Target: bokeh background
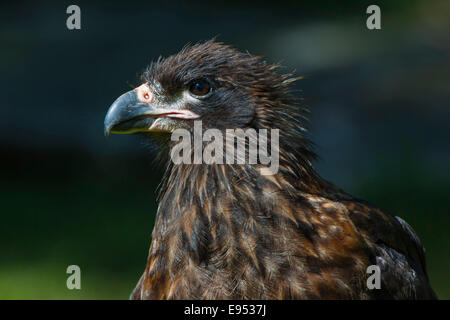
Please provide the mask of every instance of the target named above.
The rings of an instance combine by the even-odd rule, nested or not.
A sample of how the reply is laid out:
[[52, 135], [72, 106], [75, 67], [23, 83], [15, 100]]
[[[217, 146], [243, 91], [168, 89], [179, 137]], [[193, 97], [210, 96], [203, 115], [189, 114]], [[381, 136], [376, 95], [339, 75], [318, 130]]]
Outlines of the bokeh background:
[[[426, 0], [382, 1], [199, 1], [192, 2], [166, 1], [88, 2], [40, 2], [2, 3], [0, 10], [0, 161], [0, 299], [127, 299], [144, 268], [156, 210], [155, 191], [162, 176], [161, 169], [154, 165], [152, 148], [134, 136], [103, 137], [103, 117], [115, 98], [137, 84], [138, 75], [151, 60], [174, 53], [186, 44], [214, 37], [254, 54], [265, 55], [270, 62], [282, 62], [286, 71], [294, 70], [306, 78], [296, 84], [311, 112], [311, 133], [321, 159], [316, 164], [319, 173], [351, 193], [374, 203], [408, 221], [420, 236], [427, 250], [428, 269], [432, 284], [441, 300], [450, 298], [450, 30], [450, 2]], [[376, 3], [382, 8], [382, 30], [371, 31], [366, 28], [366, 6]], [[66, 28], [66, 7], [77, 3], [81, 9], [82, 30], [71, 31]], [[81, 266], [82, 290], [66, 289], [66, 267], [72, 264]]]

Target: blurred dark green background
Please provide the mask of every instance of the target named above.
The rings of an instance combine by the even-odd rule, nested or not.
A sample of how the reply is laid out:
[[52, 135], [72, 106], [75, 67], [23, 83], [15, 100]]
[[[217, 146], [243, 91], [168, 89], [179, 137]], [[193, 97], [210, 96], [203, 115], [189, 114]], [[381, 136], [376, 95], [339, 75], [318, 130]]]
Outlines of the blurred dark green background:
[[[450, 299], [450, 169], [450, 1], [267, 1], [127, 2], [29, 2], [1, 4], [0, 79], [1, 94], [0, 111], [0, 202], [0, 299], [87, 299], [128, 298], [144, 268], [156, 209], [155, 191], [163, 173], [154, 165], [152, 147], [135, 136], [113, 136], [107, 140], [103, 137], [103, 119], [107, 109], [115, 98], [137, 83], [138, 74], [151, 60], [174, 53], [186, 44], [219, 35], [218, 39], [255, 54], [265, 55], [270, 62], [283, 62], [286, 71], [294, 70], [306, 77], [296, 84], [311, 110], [311, 133], [321, 159], [316, 165], [322, 175], [351, 193], [370, 201], [407, 220], [419, 234], [427, 250], [428, 269], [432, 284], [440, 298]], [[69, 32], [66, 27], [66, 7], [74, 3], [81, 7], [82, 30]], [[378, 3], [382, 12], [382, 30], [370, 31], [366, 28], [366, 7]], [[80, 265], [82, 273], [82, 291], [66, 289], [66, 267], [72, 264]]]

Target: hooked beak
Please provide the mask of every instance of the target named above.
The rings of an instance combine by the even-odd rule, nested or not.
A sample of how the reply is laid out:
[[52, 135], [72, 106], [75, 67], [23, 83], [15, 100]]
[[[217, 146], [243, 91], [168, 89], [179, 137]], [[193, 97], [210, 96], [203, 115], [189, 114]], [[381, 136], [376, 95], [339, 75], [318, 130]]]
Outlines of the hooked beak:
[[104, 122], [104, 132], [106, 137], [111, 133], [116, 133], [127, 134], [139, 132], [164, 131], [157, 124], [156, 118], [162, 118], [164, 117], [178, 119], [196, 119], [201, 117], [188, 109], [169, 108], [161, 107], [154, 103], [154, 96], [147, 84], [144, 84], [122, 95], [113, 102], [106, 115]]

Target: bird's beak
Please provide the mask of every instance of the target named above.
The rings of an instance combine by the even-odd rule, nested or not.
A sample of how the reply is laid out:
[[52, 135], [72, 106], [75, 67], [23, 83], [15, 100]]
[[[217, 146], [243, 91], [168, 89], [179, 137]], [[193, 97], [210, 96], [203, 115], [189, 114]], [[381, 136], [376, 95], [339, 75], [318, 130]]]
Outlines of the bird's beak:
[[179, 119], [197, 119], [199, 116], [190, 110], [160, 106], [155, 102], [154, 95], [146, 83], [122, 95], [116, 99], [107, 112], [104, 122], [104, 132], [107, 137], [111, 133], [117, 133], [126, 134], [139, 132], [166, 131], [156, 124], [155, 118], [161, 118], [163, 117]]

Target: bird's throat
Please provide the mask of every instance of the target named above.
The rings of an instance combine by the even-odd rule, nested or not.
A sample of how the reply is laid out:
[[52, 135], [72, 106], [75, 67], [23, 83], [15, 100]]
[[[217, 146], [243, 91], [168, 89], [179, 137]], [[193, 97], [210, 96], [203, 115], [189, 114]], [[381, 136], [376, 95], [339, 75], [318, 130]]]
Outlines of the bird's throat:
[[[159, 199], [159, 204], [147, 266], [143, 277], [152, 283], [152, 290], [141, 295], [151, 298], [181, 297], [177, 293], [178, 288], [183, 287], [184, 298], [198, 298], [198, 294], [208, 286], [207, 274], [224, 277], [223, 281], [233, 283], [236, 279], [235, 271], [244, 260], [248, 260], [249, 265], [253, 266], [254, 276], [263, 278], [267, 270], [263, 260], [256, 255], [269, 255], [276, 240], [271, 238], [282, 232], [283, 223], [295, 225], [289, 198], [297, 195], [297, 189], [281, 174], [271, 176], [262, 174], [261, 168], [242, 165], [175, 165], [167, 171]], [[219, 290], [215, 294], [224, 298], [226, 293], [235, 290], [230, 287]], [[306, 224], [302, 226], [306, 235], [310, 231], [311, 227]], [[280, 210], [280, 204], [285, 206]]]

